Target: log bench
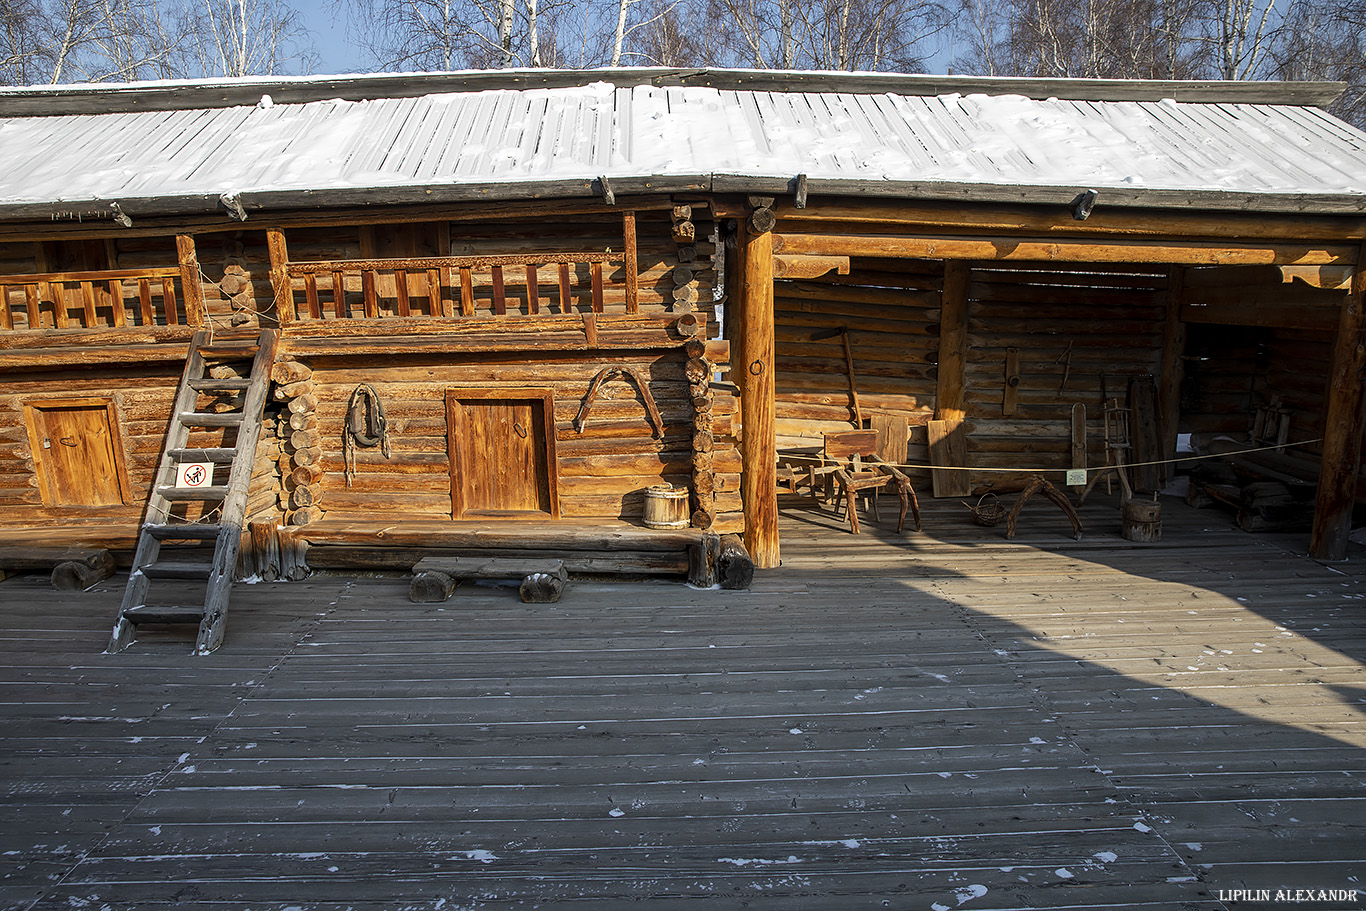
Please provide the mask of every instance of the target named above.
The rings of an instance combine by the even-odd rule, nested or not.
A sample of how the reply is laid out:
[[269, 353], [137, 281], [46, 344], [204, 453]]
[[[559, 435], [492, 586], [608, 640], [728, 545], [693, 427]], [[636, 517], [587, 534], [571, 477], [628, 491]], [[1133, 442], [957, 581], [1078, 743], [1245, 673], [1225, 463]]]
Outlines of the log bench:
[[437, 603], [446, 601], [460, 582], [473, 579], [521, 580], [519, 592], [523, 603], [552, 603], [558, 601], [567, 583], [568, 575], [562, 560], [526, 559], [514, 557], [430, 557], [420, 560], [413, 568], [413, 579], [410, 585], [410, 600], [419, 603]]
[[0, 546], [0, 580], [20, 572], [51, 571], [51, 585], [58, 590], [83, 591], [114, 574], [117, 565], [109, 549], [53, 546], [16, 546]]

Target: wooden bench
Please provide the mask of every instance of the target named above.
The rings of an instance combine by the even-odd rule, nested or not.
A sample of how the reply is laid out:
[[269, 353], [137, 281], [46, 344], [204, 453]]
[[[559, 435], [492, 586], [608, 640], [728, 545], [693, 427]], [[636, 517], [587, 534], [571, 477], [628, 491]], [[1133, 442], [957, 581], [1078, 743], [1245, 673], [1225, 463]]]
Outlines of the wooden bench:
[[460, 581], [474, 579], [521, 579], [520, 596], [524, 603], [552, 603], [558, 601], [567, 583], [568, 575], [562, 560], [527, 559], [512, 557], [428, 557], [419, 561], [413, 568], [414, 577], [410, 585], [410, 600], [419, 603], [437, 603], [447, 601]]

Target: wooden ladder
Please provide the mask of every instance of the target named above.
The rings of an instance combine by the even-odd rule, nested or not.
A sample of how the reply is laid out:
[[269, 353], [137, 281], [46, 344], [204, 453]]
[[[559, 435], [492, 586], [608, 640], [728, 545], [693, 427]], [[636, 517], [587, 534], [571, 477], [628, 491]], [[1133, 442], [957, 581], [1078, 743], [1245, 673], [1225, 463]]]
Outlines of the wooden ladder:
[[[141, 623], [198, 623], [196, 654], [210, 654], [222, 641], [270, 375], [279, 334], [278, 330], [263, 330], [255, 340], [211, 342], [207, 331], [198, 332], [191, 343], [160, 462], [115, 628], [105, 653], [116, 653], [133, 643], [135, 627]], [[202, 606], [156, 605], [146, 603], [152, 580], [204, 580], [205, 590]], [[235, 445], [221, 448], [191, 448], [191, 430], [236, 427]], [[199, 411], [199, 396], [236, 396], [240, 408], [218, 412]], [[178, 486], [180, 465], [212, 465], [199, 486]], [[203, 502], [203, 511], [196, 521], [176, 521], [177, 503]], [[212, 562], [195, 559], [193, 548], [201, 548], [213, 541]], [[179, 544], [163, 552], [163, 545], [172, 542]], [[225, 465], [228, 478], [218, 480]]]

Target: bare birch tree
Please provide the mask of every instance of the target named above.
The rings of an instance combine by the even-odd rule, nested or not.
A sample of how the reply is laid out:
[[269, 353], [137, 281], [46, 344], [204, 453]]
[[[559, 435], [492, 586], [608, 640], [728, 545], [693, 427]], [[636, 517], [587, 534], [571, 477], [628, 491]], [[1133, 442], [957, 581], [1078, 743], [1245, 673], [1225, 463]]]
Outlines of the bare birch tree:
[[190, 10], [191, 65], [204, 75], [230, 77], [281, 72], [298, 62], [307, 70], [311, 51], [308, 36], [297, 11], [280, 0], [198, 0], [199, 8]]

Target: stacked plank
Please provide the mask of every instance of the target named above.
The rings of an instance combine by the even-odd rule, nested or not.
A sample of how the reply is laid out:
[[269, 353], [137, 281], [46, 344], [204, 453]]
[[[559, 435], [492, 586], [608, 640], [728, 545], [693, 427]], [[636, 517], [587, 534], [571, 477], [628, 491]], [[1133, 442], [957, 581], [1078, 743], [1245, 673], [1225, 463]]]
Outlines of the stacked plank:
[[279, 361], [272, 367], [273, 398], [286, 404], [279, 421], [279, 433], [282, 444], [280, 454], [280, 473], [282, 484], [279, 493], [279, 505], [289, 525], [306, 525], [323, 517], [321, 502], [323, 473], [322, 466], [322, 441], [317, 413], [318, 402], [312, 368], [296, 360]]

